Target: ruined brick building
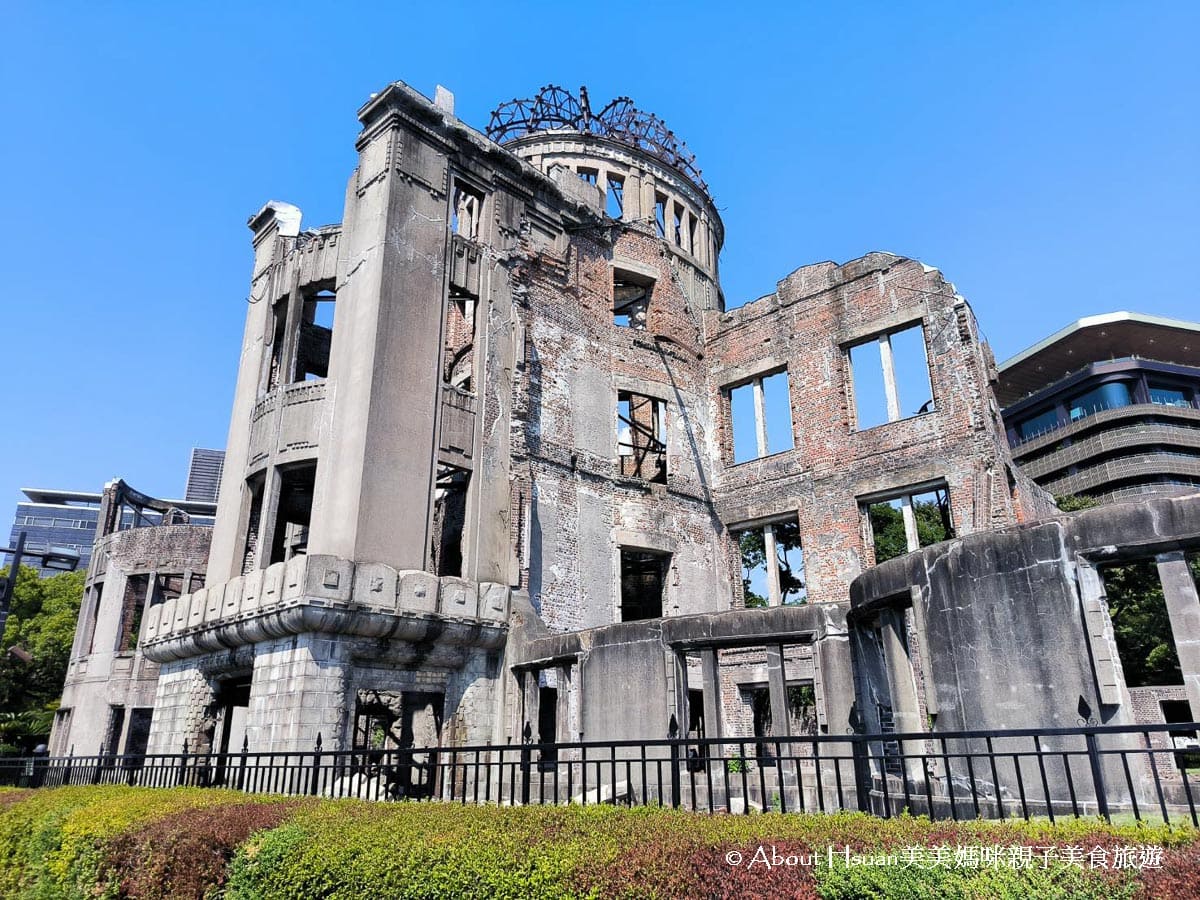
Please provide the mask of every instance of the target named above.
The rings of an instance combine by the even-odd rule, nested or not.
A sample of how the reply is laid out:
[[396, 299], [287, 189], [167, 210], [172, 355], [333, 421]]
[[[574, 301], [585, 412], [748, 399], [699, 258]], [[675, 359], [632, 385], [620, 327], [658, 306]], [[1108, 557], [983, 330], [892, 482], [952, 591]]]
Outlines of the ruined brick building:
[[[665, 737], [672, 717], [690, 734], [807, 728], [839, 734], [861, 726], [847, 619], [851, 581], [885, 555], [879, 524], [893, 517], [902, 552], [1052, 514], [1050, 499], [1014, 468], [992, 388], [996, 367], [967, 303], [937, 269], [887, 253], [803, 266], [780, 280], [775, 293], [727, 311], [717, 268], [725, 227], [693, 157], [660, 120], [621, 98], [594, 112], [587, 98], [553, 88], [498, 108], [485, 135], [455, 117], [449, 93], [432, 101], [395, 82], [364, 105], [342, 223], [302, 231], [297, 207], [272, 201], [250, 220], [254, 257], [239, 371], [205, 586], [146, 608], [140, 647], [160, 667], [149, 748], [310, 749], [319, 734], [325, 747], [518, 741], [527, 726], [545, 739]], [[745, 541], [762, 549], [759, 582], [745, 574]], [[787, 687], [807, 686], [812, 706], [800, 715]], [[890, 626], [907, 646], [904, 617]]]

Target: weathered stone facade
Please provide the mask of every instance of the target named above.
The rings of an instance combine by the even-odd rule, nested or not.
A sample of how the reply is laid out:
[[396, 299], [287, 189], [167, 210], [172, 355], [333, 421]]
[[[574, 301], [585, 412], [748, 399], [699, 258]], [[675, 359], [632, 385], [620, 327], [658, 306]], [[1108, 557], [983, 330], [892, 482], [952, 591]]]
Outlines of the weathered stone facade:
[[[1053, 507], [1013, 468], [990, 387], [995, 368], [968, 306], [939, 271], [888, 253], [799, 268], [770, 296], [726, 312], [717, 269], [725, 227], [690, 155], [665, 128], [651, 141], [628, 127], [662, 125], [621, 100], [594, 118], [583, 103], [554, 127], [496, 127], [488, 138], [454, 117], [447, 94], [432, 102], [397, 82], [366, 103], [342, 224], [301, 232], [299, 209], [272, 201], [251, 219], [255, 258], [207, 587], [169, 601], [144, 625], [145, 654], [162, 664], [150, 747], [291, 750], [410, 740], [433, 719], [443, 745], [519, 739], [526, 726], [546, 737], [664, 737], [673, 717], [681, 732], [754, 729], [753, 691], [768, 690], [776, 728], [787, 728], [786, 687], [803, 683], [814, 692], [814, 728], [838, 734], [852, 726], [853, 682], [845, 613], [851, 580], [876, 560], [869, 504], [896, 502], [910, 550], [920, 545], [912, 498], [923, 491], [941, 491], [945, 531], [959, 537], [1034, 518]], [[747, 609], [738, 538], [761, 529], [767, 568], [767, 611]], [[797, 532], [807, 606], [783, 608], [776, 533]], [[853, 352], [878, 347], [887, 417], [870, 428]], [[765, 381], [783, 374], [791, 425], [776, 451], [767, 439]], [[753, 391], [758, 453], [746, 461], [735, 457], [734, 395]], [[928, 399], [908, 408], [892, 356], [911, 340]]]

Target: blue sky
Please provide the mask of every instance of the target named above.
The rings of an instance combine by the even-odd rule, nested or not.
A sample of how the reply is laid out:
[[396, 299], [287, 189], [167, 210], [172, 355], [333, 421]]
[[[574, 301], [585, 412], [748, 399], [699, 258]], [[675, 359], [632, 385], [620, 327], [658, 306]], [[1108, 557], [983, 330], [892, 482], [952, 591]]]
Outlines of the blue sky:
[[8, 393], [20, 398], [0, 447], [0, 516], [24, 485], [93, 489], [118, 474], [148, 493], [181, 494], [189, 447], [225, 444], [251, 260], [246, 218], [269, 198], [295, 202], [311, 227], [340, 220], [344, 184], [354, 164], [355, 111], [370, 93], [399, 78], [430, 96], [439, 81], [456, 93], [458, 115], [481, 129], [494, 105], [553, 82], [575, 89], [586, 83], [595, 104], [625, 93], [663, 118], [694, 150], [728, 227], [721, 274], [730, 306], [761, 295], [800, 265], [830, 259], [841, 262], [880, 248], [938, 265], [971, 302], [1000, 360], [1080, 316], [1120, 309], [1200, 319], [1191, 267], [1200, 243], [1200, 53], [1200, 3], [552, 4], [149, 4], [16, 3], [0, 0], [6, 38], [0, 61], [0, 174], [6, 269], [3, 357]]

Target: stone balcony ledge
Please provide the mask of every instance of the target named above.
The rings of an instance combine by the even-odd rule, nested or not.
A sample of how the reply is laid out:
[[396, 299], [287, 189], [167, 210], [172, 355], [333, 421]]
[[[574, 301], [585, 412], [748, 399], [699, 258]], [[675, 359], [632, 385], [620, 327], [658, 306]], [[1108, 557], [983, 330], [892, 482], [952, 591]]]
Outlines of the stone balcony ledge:
[[328, 555], [307, 555], [146, 608], [139, 645], [146, 658], [162, 663], [293, 635], [318, 632], [411, 642], [428, 642], [499, 649], [504, 645], [511, 592], [507, 586], [432, 575], [422, 571], [400, 571], [382, 564], [358, 563]]

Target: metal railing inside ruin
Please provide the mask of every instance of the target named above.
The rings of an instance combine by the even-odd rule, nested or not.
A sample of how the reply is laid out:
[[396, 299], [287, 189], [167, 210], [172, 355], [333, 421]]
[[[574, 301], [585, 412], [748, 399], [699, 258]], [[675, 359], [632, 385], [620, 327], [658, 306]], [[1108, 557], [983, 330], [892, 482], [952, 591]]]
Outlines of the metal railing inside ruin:
[[985, 731], [540, 743], [432, 748], [326, 751], [319, 740], [311, 751], [203, 753], [108, 755], [0, 759], [0, 784], [33, 788], [88, 784], [125, 784], [155, 788], [181, 786], [219, 787], [254, 793], [512, 805], [613, 804], [629, 806], [660, 805], [711, 813], [866, 811], [886, 818], [906, 811], [939, 819], [1018, 819], [1098, 816], [1197, 824], [1196, 781], [1200, 776], [1200, 723]]

